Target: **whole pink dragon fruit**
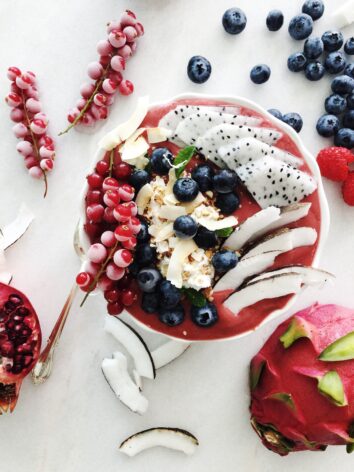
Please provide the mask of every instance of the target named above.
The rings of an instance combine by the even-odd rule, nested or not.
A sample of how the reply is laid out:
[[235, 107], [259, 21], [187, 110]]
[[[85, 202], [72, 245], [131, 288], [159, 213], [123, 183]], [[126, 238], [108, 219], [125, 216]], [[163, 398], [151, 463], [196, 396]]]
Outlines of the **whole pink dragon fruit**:
[[335, 305], [321, 305], [315, 304], [293, 316], [278, 327], [251, 362], [250, 373], [251, 403], [250, 408], [252, 425], [266, 447], [282, 456], [292, 451], [311, 450], [323, 450], [329, 445], [346, 445], [347, 452], [354, 452], [354, 310]]

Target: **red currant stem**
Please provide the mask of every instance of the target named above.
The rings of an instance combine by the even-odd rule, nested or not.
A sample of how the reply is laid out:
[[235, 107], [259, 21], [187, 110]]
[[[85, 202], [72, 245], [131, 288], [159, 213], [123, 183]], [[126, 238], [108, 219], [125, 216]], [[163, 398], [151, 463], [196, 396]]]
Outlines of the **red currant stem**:
[[80, 307], [82, 307], [87, 299], [90, 293], [94, 290], [99, 279], [104, 272], [108, 264], [111, 260], [116, 250], [119, 243], [118, 239], [115, 244], [110, 251], [106, 259], [99, 270], [91, 284], [90, 283], [89, 289], [85, 295], [80, 305]]
[[114, 155], [115, 149], [116, 148], [112, 149], [110, 153], [109, 168], [109, 176], [112, 177], [113, 168], [114, 164]]
[[[28, 113], [25, 103], [25, 97], [22, 89], [21, 91], [22, 99], [24, 107], [23, 107], [26, 120], [27, 124], [26, 125], [31, 135], [32, 140], [36, 155], [35, 157], [39, 163], [41, 159], [38, 146], [37, 139], [30, 126], [31, 122]], [[48, 189], [48, 186], [46, 173], [41, 167], [42, 175], [43, 173], [45, 187], [44, 198], [46, 197]]]
[[82, 109], [78, 115], [70, 125], [63, 131], [58, 134], [58, 136], [61, 136], [69, 132], [72, 128], [76, 126], [90, 106], [94, 98], [94, 97], [100, 88], [107, 75], [107, 73], [110, 67], [110, 63], [109, 63], [104, 71], [104, 72], [100, 80], [98, 81], [96, 86], [93, 92]]

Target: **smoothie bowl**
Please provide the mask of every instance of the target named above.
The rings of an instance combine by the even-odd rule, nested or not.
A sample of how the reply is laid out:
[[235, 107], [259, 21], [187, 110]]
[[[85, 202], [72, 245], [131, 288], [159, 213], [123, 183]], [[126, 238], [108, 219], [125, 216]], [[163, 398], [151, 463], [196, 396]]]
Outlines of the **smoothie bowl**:
[[287, 310], [297, 294], [307, 285], [321, 285], [332, 275], [317, 268], [318, 258], [328, 230], [329, 220], [327, 204], [316, 162], [293, 130], [257, 105], [243, 98], [184, 95], [167, 102], [149, 105], [147, 99], [141, 99], [132, 117], [102, 138], [83, 194], [77, 246], [88, 259], [77, 279], [79, 286], [89, 294], [97, 288], [103, 290], [110, 314], [119, 315], [124, 307], [138, 323], [148, 329], [185, 341], [217, 340], [235, 338], [255, 330], [265, 322]]

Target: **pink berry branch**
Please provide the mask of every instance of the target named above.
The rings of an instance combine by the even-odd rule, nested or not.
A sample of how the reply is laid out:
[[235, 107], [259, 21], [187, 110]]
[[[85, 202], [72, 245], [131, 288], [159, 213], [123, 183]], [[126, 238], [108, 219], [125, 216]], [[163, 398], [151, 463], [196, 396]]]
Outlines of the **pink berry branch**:
[[93, 126], [96, 121], [107, 119], [108, 113], [108, 107], [114, 103], [114, 94], [118, 91], [123, 95], [128, 95], [132, 93], [134, 89], [133, 84], [128, 80], [123, 79], [122, 72], [125, 70], [126, 62], [135, 52], [137, 47], [137, 39], [144, 34], [144, 29], [141, 23], [138, 22], [134, 13], [127, 9], [122, 15], [119, 21], [111, 21], [107, 26], [107, 39], [100, 40], [97, 45], [97, 51], [100, 56], [98, 61], [91, 62], [88, 67], [88, 76], [95, 82], [85, 83], [80, 88], [81, 97], [78, 101], [75, 108], [69, 111], [67, 118], [70, 125], [58, 135], [63, 135], [79, 124], [86, 126]]
[[13, 131], [16, 137], [21, 140], [16, 147], [17, 151], [24, 157], [25, 165], [30, 175], [34, 178], [39, 179], [43, 177], [45, 185], [45, 190], [44, 197], [46, 196], [48, 188], [47, 179], [47, 173], [53, 169], [55, 155], [55, 151], [53, 139], [47, 134], [48, 120], [47, 116], [42, 111], [42, 105], [39, 99], [39, 94], [36, 85], [36, 77], [34, 73], [29, 71], [22, 73], [20, 69], [16, 67], [9, 67], [7, 75], [11, 83], [11, 91], [5, 98], [6, 103], [11, 107], [10, 117], [12, 121], [16, 123], [13, 127]]

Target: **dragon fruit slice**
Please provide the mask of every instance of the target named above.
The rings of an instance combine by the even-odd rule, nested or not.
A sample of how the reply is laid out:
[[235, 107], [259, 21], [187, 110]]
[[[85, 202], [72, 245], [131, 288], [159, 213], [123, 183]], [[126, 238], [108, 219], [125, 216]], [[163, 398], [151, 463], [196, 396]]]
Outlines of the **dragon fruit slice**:
[[309, 450], [317, 451], [323, 450], [329, 445], [346, 445], [348, 453], [354, 451], [354, 345], [352, 341], [354, 336], [354, 310], [336, 305], [320, 305], [316, 304], [299, 312], [279, 326], [251, 362], [250, 371], [251, 403], [251, 424], [267, 448], [281, 455], [286, 455], [290, 452]]
[[265, 208], [271, 205], [282, 207], [290, 204], [297, 203], [315, 191], [317, 186], [313, 178], [304, 172], [296, 169], [273, 158], [268, 156], [251, 163], [241, 166], [236, 171], [238, 176], [244, 184], [250, 193], [261, 207]]
[[231, 170], [236, 170], [241, 165], [251, 162], [263, 157], [268, 156], [298, 168], [302, 164], [302, 160], [295, 156], [281, 149], [263, 142], [255, 138], [243, 138], [226, 146], [222, 146], [218, 151], [220, 156]]
[[203, 136], [202, 136], [197, 139], [196, 144], [197, 150], [220, 167], [225, 167], [226, 165], [219, 155], [218, 150], [228, 142], [234, 142], [240, 139], [253, 137], [268, 144], [273, 144], [279, 140], [282, 135], [279, 131], [268, 128], [260, 128], [241, 125], [237, 126], [229, 124], [222, 124], [209, 129]]

